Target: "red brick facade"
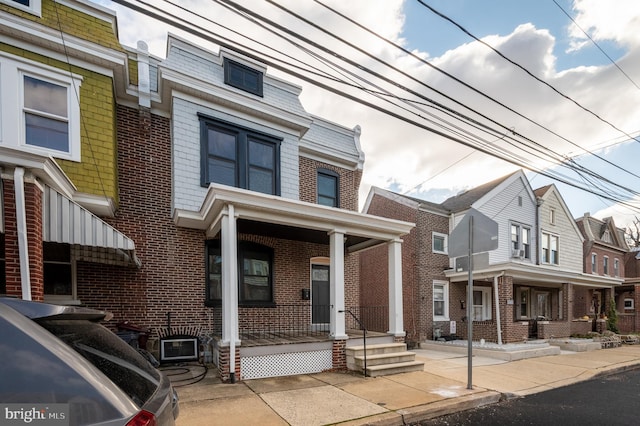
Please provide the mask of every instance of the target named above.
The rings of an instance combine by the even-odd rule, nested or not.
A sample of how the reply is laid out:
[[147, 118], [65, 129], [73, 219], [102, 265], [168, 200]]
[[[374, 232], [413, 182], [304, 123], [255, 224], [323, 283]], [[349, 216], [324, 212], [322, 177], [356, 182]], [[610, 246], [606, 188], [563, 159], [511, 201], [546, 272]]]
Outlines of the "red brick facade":
[[[36, 184], [29, 181], [28, 176], [24, 182], [24, 189], [26, 222], [31, 292], [31, 300], [42, 301], [44, 292], [43, 267], [43, 235], [42, 210], [43, 196], [41, 188]], [[13, 180], [4, 179], [2, 185], [3, 191], [5, 230], [4, 240], [5, 244], [5, 270], [6, 294], [10, 296], [22, 297], [22, 291], [16, 210], [15, 184]]]
[[[403, 317], [407, 343], [410, 346], [420, 341], [433, 338], [433, 327], [444, 328], [447, 335], [449, 323], [434, 323], [433, 314], [433, 280], [447, 281], [443, 271], [449, 267], [448, 255], [432, 253], [432, 231], [448, 235], [448, 217], [391, 200], [375, 193], [370, 203], [367, 213], [384, 217], [416, 223], [416, 227], [407, 236], [403, 237], [402, 249]], [[362, 285], [361, 306], [385, 306], [388, 302], [388, 250], [386, 246], [380, 246], [363, 252], [360, 256], [360, 262]]]

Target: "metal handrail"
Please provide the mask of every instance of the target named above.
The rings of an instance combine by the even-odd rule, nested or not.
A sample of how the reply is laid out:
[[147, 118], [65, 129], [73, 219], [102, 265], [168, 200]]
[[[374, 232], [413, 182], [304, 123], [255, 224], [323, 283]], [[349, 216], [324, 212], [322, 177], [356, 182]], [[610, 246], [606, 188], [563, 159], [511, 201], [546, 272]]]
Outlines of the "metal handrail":
[[364, 357], [364, 363], [363, 376], [367, 378], [367, 356], [366, 335], [367, 331], [363, 324], [362, 323], [351, 311], [347, 309], [348, 310], [341, 310], [337, 312], [343, 313], [345, 312], [350, 314], [353, 319], [357, 322], [363, 331], [363, 337]]

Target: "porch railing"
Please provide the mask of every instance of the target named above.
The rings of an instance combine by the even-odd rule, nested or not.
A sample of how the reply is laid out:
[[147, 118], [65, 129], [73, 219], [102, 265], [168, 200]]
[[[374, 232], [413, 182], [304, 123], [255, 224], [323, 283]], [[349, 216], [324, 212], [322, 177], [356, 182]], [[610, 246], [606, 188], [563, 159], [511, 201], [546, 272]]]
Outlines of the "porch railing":
[[[331, 305], [314, 305], [307, 303], [305, 304], [280, 304], [268, 307], [239, 307], [239, 329], [240, 339], [272, 339], [280, 337], [299, 337], [328, 335], [330, 328], [330, 322]], [[369, 331], [384, 332], [388, 331], [388, 306], [380, 306], [364, 307], [358, 306], [349, 306], [345, 308], [361, 321], [361, 325], [350, 315], [345, 316], [345, 330], [360, 330], [362, 326]], [[213, 335], [221, 335], [222, 325], [221, 307], [215, 307], [213, 314]]]

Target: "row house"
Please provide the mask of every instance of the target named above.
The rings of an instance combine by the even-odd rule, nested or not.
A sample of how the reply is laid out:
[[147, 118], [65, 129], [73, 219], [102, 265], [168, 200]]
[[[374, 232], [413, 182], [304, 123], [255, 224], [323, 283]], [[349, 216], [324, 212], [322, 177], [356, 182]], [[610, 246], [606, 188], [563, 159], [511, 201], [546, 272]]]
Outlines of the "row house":
[[[115, 12], [81, 0], [24, 2], [0, 1], [2, 119], [1, 125], [3, 293], [12, 296], [87, 306], [113, 312], [115, 323], [127, 321], [149, 331], [148, 347], [162, 360], [188, 360], [208, 352], [224, 380], [231, 380], [313, 372], [346, 368], [345, 348], [358, 342], [359, 317], [375, 317], [384, 324], [383, 341], [405, 341], [402, 308], [402, 237], [410, 232], [414, 223], [358, 213], [358, 193], [364, 162], [359, 127], [347, 128], [308, 113], [299, 101], [301, 87], [269, 74], [266, 65], [232, 50], [211, 51], [169, 34], [165, 59], [150, 55], [143, 41], [135, 49], [118, 44]], [[374, 246], [385, 246], [389, 291], [384, 306], [368, 310], [360, 305], [359, 251]]]
[[[599, 294], [605, 300], [622, 281], [622, 277], [594, 275], [583, 271], [583, 236], [556, 187], [552, 185], [533, 191], [522, 170], [464, 192], [437, 204], [375, 188], [370, 192], [364, 211], [417, 223], [416, 227], [404, 240], [403, 263], [405, 314], [408, 341], [417, 343], [425, 339], [440, 338], [466, 338], [468, 321], [473, 321], [474, 338], [499, 343], [521, 342], [530, 338], [566, 337], [572, 334], [583, 334], [605, 324], [595, 321], [603, 308], [592, 310], [591, 300]], [[471, 209], [475, 209], [498, 224], [498, 246], [496, 250], [473, 255], [473, 305], [468, 319], [467, 296], [469, 257], [448, 258], [450, 233]], [[385, 254], [374, 247], [362, 255], [361, 263], [361, 280], [376, 291], [380, 300], [386, 297], [384, 276], [368, 272], [367, 263], [376, 264], [375, 259]]]
[[[584, 238], [583, 255], [583, 266], [585, 273], [598, 277], [613, 277], [625, 280], [625, 260], [629, 249], [624, 235], [624, 231], [616, 226], [613, 218], [608, 217], [601, 220], [593, 217], [586, 212], [582, 217], [575, 219]], [[615, 305], [615, 309], [619, 313], [618, 324], [619, 330], [625, 332], [635, 331], [635, 305], [632, 301], [634, 296], [633, 285], [624, 285], [617, 288], [612, 292], [601, 292], [595, 291], [585, 296], [585, 300], [589, 301], [587, 308], [589, 315], [606, 316], [612, 301]]]

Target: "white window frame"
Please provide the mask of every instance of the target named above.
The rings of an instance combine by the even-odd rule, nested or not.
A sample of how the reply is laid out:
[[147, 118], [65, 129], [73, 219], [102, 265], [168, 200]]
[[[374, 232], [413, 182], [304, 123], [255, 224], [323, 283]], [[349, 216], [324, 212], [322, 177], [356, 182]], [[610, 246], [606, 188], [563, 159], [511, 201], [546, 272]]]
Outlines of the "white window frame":
[[[559, 265], [559, 236], [555, 234], [543, 231], [541, 237], [541, 251], [542, 255], [541, 262], [542, 263], [550, 265]], [[552, 241], [555, 241], [555, 249], [553, 251], [553, 247]], [[553, 260], [554, 258], [553, 253], [555, 250], [555, 262]]]
[[[443, 233], [432, 231], [432, 251], [433, 253], [442, 254], [448, 254], [448, 235]], [[441, 250], [436, 250], [434, 243], [436, 237], [443, 238], [443, 244], [444, 250], [440, 251]]]
[[[40, 155], [80, 162], [81, 158], [81, 145], [79, 93], [82, 77], [59, 69], [0, 52], [0, 146], [7, 147]], [[24, 107], [24, 76], [64, 87], [67, 93], [67, 117], [69, 145], [69, 150], [65, 152], [38, 146], [31, 145], [26, 143], [26, 127]]]
[[614, 264], [613, 269], [615, 278], [620, 276], [620, 262], [618, 258], [614, 258]]
[[[474, 321], [488, 321], [492, 320], [492, 291], [491, 287], [479, 287], [474, 286], [473, 289], [474, 292], [482, 292], [482, 305], [474, 305], [471, 307], [472, 319]], [[475, 306], [481, 306], [481, 319], [475, 318]], [[467, 290], [467, 299], [468, 297], [468, 288]]]
[[35, 15], [41, 18], [41, 0], [30, 0], [29, 6], [27, 6], [20, 4], [15, 1], [11, 0], [0, 0], [0, 3], [5, 4], [10, 6], [24, 11]]
[[[445, 281], [435, 280], [434, 279], [432, 288], [433, 310], [433, 321], [449, 321], [449, 282]], [[443, 309], [444, 315], [435, 315], [435, 292], [436, 286], [442, 287], [443, 294], [444, 310]]]
[[609, 275], [609, 257], [607, 256], [603, 256], [603, 275]]
[[555, 225], [556, 223], [556, 211], [554, 208], [550, 208], [549, 213], [549, 222], [551, 225]]
[[77, 289], [77, 262], [73, 246], [70, 250], [70, 262], [50, 261], [43, 262], [50, 264], [61, 264], [70, 265], [71, 273], [71, 288], [72, 292], [71, 295], [65, 295], [43, 294], [44, 302], [63, 305], [76, 305], [81, 303], [78, 298]]
[[592, 253], [591, 256], [591, 273], [593, 274], [597, 274], [597, 255], [596, 253]]
[[632, 298], [625, 298], [623, 302], [623, 309], [627, 310], [631, 310], [635, 309], [634, 304], [635, 306], [634, 299]]
[[[528, 287], [516, 287], [516, 319], [529, 319], [531, 316], [531, 289]], [[522, 316], [522, 297], [523, 293], [526, 297], [526, 314]]]
[[[531, 259], [532, 245], [532, 234], [530, 226], [515, 222], [511, 222], [509, 230], [510, 245], [509, 246], [512, 251], [524, 251], [524, 255], [523, 258], [529, 260]], [[525, 233], [525, 229], [527, 233], [527, 244], [528, 250], [525, 249], [524, 239]], [[514, 226], [517, 230], [517, 241], [513, 240], [514, 235], [513, 230]], [[516, 248], [514, 243], [518, 243]], [[512, 255], [511, 257], [516, 257]]]

